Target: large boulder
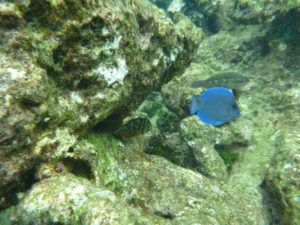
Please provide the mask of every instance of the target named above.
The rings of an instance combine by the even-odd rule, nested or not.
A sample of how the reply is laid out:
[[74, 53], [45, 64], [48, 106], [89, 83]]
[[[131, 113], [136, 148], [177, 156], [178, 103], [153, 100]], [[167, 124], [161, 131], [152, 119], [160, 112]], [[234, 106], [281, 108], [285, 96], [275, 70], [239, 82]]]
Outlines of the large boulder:
[[[68, 154], [68, 149], [76, 142], [76, 138], [98, 122], [103, 120], [113, 113], [124, 116], [133, 109], [153, 90], [180, 73], [189, 63], [202, 37], [200, 30], [196, 29], [189, 20], [179, 21], [176, 25], [160, 10], [151, 4], [144, 1], [112, 1], [108, 0], [83, 2], [75, 0], [68, 1], [32, 0], [30, 1], [0, 1], [0, 8], [0, 119], [1, 123], [0, 134], [0, 181], [1, 196], [7, 195], [10, 191], [7, 187], [13, 187], [22, 175], [42, 161], [62, 157]], [[0, 200], [2, 207], [11, 204], [8, 197]]]
[[137, 224], [152, 224], [158, 222], [160, 218], [144, 219], [141, 215], [142, 212], [130, 207], [123, 201], [118, 198], [114, 193], [94, 184], [83, 178], [79, 178], [71, 174], [65, 174], [65, 175], [48, 178], [33, 186], [31, 190], [26, 195], [17, 207], [13, 207], [7, 210], [4, 214], [14, 213], [17, 217], [5, 220], [5, 224], [49, 224], [53, 223], [68, 224]]
[[265, 188], [268, 192], [270, 198], [273, 204], [277, 206], [274, 212], [279, 214], [278, 219], [280, 224], [288, 224], [295, 225], [300, 223], [300, 209], [299, 205], [300, 199], [300, 189], [299, 191], [300, 180], [299, 176], [300, 170], [299, 166], [300, 164], [300, 160], [299, 137], [296, 136], [299, 135], [299, 123], [297, 128], [296, 126], [293, 131], [291, 130], [286, 134], [286, 138], [284, 144], [280, 148], [279, 152], [275, 156], [269, 169], [266, 177]]

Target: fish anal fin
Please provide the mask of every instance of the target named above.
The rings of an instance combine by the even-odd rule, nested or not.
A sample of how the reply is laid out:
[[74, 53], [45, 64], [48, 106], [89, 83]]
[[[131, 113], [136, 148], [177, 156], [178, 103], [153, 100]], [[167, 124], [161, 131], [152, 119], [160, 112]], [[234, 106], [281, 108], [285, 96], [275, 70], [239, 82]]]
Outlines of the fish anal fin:
[[208, 124], [215, 125], [215, 126], [224, 124], [225, 123], [221, 121], [217, 121], [207, 116], [206, 116], [200, 109], [197, 113], [199, 120], [203, 122], [204, 124]]

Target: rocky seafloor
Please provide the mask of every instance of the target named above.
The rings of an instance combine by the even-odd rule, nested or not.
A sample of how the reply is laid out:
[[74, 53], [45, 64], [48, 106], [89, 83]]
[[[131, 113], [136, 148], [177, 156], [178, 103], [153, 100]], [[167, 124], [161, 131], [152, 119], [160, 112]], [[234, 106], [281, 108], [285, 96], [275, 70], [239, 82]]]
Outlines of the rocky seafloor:
[[[0, 8], [0, 224], [6, 225], [25, 224], [32, 225], [131, 224], [226, 225], [300, 225], [300, 1], [202, 0], [118, 0], [1, 0]], [[189, 115], [189, 106], [193, 95], [201, 93], [205, 88], [191, 88], [191, 81], [206, 80], [223, 71], [228, 71], [248, 78], [245, 86], [234, 80], [227, 84], [234, 91], [242, 117], [221, 126], [212, 126], [201, 123], [196, 116]]]

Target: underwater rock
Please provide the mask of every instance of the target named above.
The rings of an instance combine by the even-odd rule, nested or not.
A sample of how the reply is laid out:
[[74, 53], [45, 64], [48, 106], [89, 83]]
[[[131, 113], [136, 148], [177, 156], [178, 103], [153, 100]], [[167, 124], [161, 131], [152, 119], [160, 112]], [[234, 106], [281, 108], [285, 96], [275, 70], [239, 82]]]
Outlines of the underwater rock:
[[[108, 134], [91, 134], [79, 141], [73, 149], [74, 157], [84, 160], [90, 165], [94, 178], [90, 180], [64, 172], [37, 182], [29, 191], [18, 194], [20, 200], [19, 204], [0, 212], [0, 224], [6, 224], [18, 220], [28, 224], [39, 224], [39, 219], [43, 224], [49, 221], [75, 224], [79, 217], [86, 223], [103, 219], [103, 224], [111, 224], [111, 220], [118, 224], [131, 224], [129, 220], [139, 222], [143, 224], [190, 224], [190, 222], [208, 224], [212, 223], [220, 225], [230, 223], [238, 224], [242, 221], [248, 224], [266, 224], [268, 220], [261, 205], [261, 201], [256, 190], [252, 190], [249, 184], [243, 185], [235, 182], [221, 183], [214, 179], [210, 179], [194, 171], [180, 167], [158, 156], [151, 156], [143, 153], [143, 143], [133, 139], [129, 139], [130, 143], [126, 144]], [[122, 217], [115, 215], [119, 210]]]
[[162, 97], [160, 92], [152, 92], [147, 98], [139, 107], [136, 111], [146, 114], [148, 118], [150, 118], [151, 122], [160, 132], [165, 133], [172, 133], [177, 130], [179, 120], [176, 114], [168, 109], [163, 101]]
[[291, 10], [298, 8], [300, 5], [300, 0], [288, 1], [275, 1], [263, 0], [259, 1], [245, 0], [229, 0], [225, 1], [219, 0], [210, 1], [206, 0], [190, 0], [186, 2], [186, 6], [182, 9], [182, 13], [190, 17], [192, 21], [200, 27], [204, 29], [205, 32], [212, 33], [217, 33], [221, 29], [226, 29], [234, 24], [234, 26], [237, 24], [255, 24], [268, 23], [272, 21], [276, 18], [286, 14]]
[[295, 225], [300, 223], [300, 176], [299, 178], [300, 170], [299, 166], [300, 164], [299, 133], [296, 131], [299, 127], [295, 127], [294, 131], [290, 130], [286, 138], [282, 144], [279, 152], [275, 156], [272, 162], [265, 179], [266, 183], [265, 188], [270, 194], [271, 198], [270, 201], [275, 205], [273, 206], [278, 210], [274, 211], [280, 214], [275, 216], [279, 217], [279, 224], [288, 224]]
[[[281, 153], [275, 157], [274, 165], [269, 169], [273, 156], [280, 148], [287, 149], [283, 146], [290, 144], [289, 137], [281, 134], [288, 133], [292, 130], [298, 130], [295, 126], [299, 120], [299, 68], [298, 64], [299, 54], [294, 54], [295, 46], [285, 45], [289, 50], [280, 51], [281, 36], [269, 41], [268, 32], [271, 25], [261, 25], [237, 26], [231, 31], [223, 31], [213, 36], [208, 37], [199, 45], [198, 54], [182, 76], [174, 78], [162, 87], [162, 97], [166, 105], [182, 119], [181, 134], [188, 145], [190, 140], [195, 144], [193, 149], [196, 161], [205, 166], [196, 169], [201, 173], [209, 177], [209, 173], [218, 174], [213, 169], [217, 168], [221, 161], [228, 168], [221, 170], [221, 175], [223, 170], [227, 175], [224, 181], [223, 188], [234, 193], [244, 192], [245, 198], [251, 199], [251, 203], [262, 210], [261, 213], [265, 215], [270, 222], [276, 222], [268, 209], [276, 208], [283, 213], [281, 221], [285, 223], [299, 220], [295, 215], [299, 214], [295, 201], [295, 193], [299, 192], [299, 188], [287, 183], [294, 182], [294, 175], [288, 173], [289, 169], [283, 169], [284, 164], [287, 160], [286, 155]], [[196, 90], [189, 87], [194, 80], [208, 80], [218, 72], [232, 70], [236, 71], [249, 79], [247, 85], [234, 85], [233, 91], [237, 96], [237, 101], [242, 115], [240, 119], [218, 128], [200, 124], [195, 116], [189, 117], [189, 105], [193, 95], [205, 90], [203, 86]], [[265, 186], [266, 192], [271, 192], [273, 197], [280, 201], [265, 206], [261, 200], [265, 197], [261, 193], [260, 186], [268, 172], [268, 180]], [[216, 156], [220, 159], [208, 166], [209, 161], [204, 158]], [[209, 153], [198, 150], [203, 146], [209, 146]], [[284, 173], [284, 178], [279, 178], [275, 175], [280, 175]], [[290, 191], [284, 192], [286, 185]], [[278, 164], [278, 169], [275, 162], [283, 161]], [[291, 170], [295, 167], [292, 163]], [[300, 46], [296, 46], [297, 52]], [[292, 217], [289, 221], [288, 216]], [[287, 202], [291, 202], [290, 206]]]
[[187, 144], [183, 141], [181, 136], [178, 130], [180, 120], [178, 118], [176, 114], [166, 107], [162, 99], [160, 92], [154, 92], [148, 96], [146, 100], [142, 103], [138, 109], [138, 111], [146, 114], [150, 119], [153, 126], [152, 133], [145, 151], [148, 154], [161, 156], [167, 159], [177, 165], [181, 166], [185, 168], [195, 168], [196, 164], [193, 153], [189, 148]]
[[77, 0], [59, 1], [38, 0], [24, 1], [5, 1], [0, 1], [0, 119], [1, 123], [0, 134], [0, 194], [9, 192], [8, 188], [16, 187], [18, 179], [27, 171], [39, 165], [41, 161], [73, 155], [67, 150], [75, 144], [77, 138], [98, 122], [103, 120], [116, 111], [128, 112], [137, 106], [151, 91], [160, 87], [163, 83], [180, 74], [189, 63], [198, 45], [202, 39], [202, 33], [188, 21], [175, 24], [160, 10], [148, 2], [139, 0], [114, 2], [110, 0], [81, 2]]
[[[0, 224], [19, 224], [17, 220], [31, 225], [50, 224], [102, 223], [111, 224], [216, 224], [249, 224], [258, 225], [275, 223], [269, 208], [282, 208], [281, 222], [298, 223], [298, 153], [293, 150], [298, 148], [296, 125], [299, 121], [299, 47], [291, 46], [279, 37], [268, 35], [269, 25], [240, 25], [231, 30], [218, 32], [203, 41], [191, 66], [186, 68], [200, 40], [198, 30], [180, 12], [174, 16], [175, 25], [159, 10], [145, 1], [114, 1], [110, 0], [94, 1], [76, 1], [21, 0], [17, 1], [0, 1], [0, 21], [4, 21], [0, 34], [1, 70], [5, 72], [5, 79], [1, 79], [1, 119], [1, 123], [13, 136], [0, 132], [3, 150], [0, 154], [1, 176], [6, 179], [0, 191], [1, 199]], [[194, 115], [187, 118], [192, 95], [204, 91], [191, 89], [189, 84], [194, 80], [207, 80], [218, 72], [232, 70], [249, 78], [248, 84], [233, 91], [238, 93], [237, 101], [242, 114], [241, 118], [219, 127], [201, 124]], [[110, 133], [86, 131], [98, 122], [117, 115], [122, 119], [144, 99], [146, 95], [171, 79], [163, 88], [157, 104], [151, 104], [145, 111], [149, 112], [157, 130], [140, 137], [123, 140], [117, 139]], [[159, 156], [145, 153], [151, 139], [158, 136], [162, 146], [170, 149], [154, 149], [164, 153]], [[266, 191], [272, 193], [280, 201], [265, 206], [261, 183]], [[9, 76], [18, 80], [6, 86]], [[20, 77], [24, 72], [29, 81]], [[190, 165], [184, 160], [193, 160]], [[179, 76], [185, 68], [186, 74]], [[160, 111], [157, 116], [152, 110]], [[169, 109], [165, 109], [162, 99]], [[22, 129], [18, 128], [19, 121]]]
[[31, 190], [27, 193], [18, 206], [7, 209], [6, 216], [6, 220], [1, 220], [1, 223], [6, 225], [15, 224], [22, 224], [26, 225], [35, 224], [72, 224], [76, 225], [83, 224], [131, 224], [135, 223], [148, 224], [152, 224], [159, 221], [154, 217], [150, 219], [141, 218], [139, 210], [129, 207], [125, 202], [120, 199], [112, 192], [95, 185], [85, 179], [77, 177], [71, 174], [49, 178], [33, 186]]
[[[26, 147], [36, 142], [38, 137], [34, 134], [39, 130], [38, 124], [43, 122], [48, 106], [46, 102], [50, 93], [47, 89], [49, 82], [45, 76], [45, 71], [35, 65], [22, 65], [22, 61], [17, 60], [5, 55], [1, 51], [0, 56], [0, 121], [1, 125], [0, 132], [0, 159], [1, 163], [0, 170], [0, 188], [8, 184], [13, 181], [28, 169], [32, 167], [36, 157]], [[24, 57], [29, 57], [25, 53]]]
[[296, 8], [300, 6], [300, 0], [290, 1], [276, 1], [262, 0], [258, 1], [244, 0], [238, 0], [236, 1], [219, 1], [220, 5], [219, 7], [226, 12], [227, 16], [241, 23], [251, 24], [258, 23], [267, 23], [273, 21], [277, 17], [279, 17], [287, 13], [292, 9]]
[[175, 164], [185, 168], [195, 169], [198, 165], [193, 152], [189, 147], [187, 143], [185, 143], [181, 136], [179, 132], [173, 133], [166, 133], [162, 132], [159, 136], [155, 136], [151, 138], [150, 137], [149, 143], [146, 149], [145, 148], [145, 153], [152, 155], [157, 155], [163, 157], [168, 160]]
[[220, 178], [225, 178], [227, 174], [227, 169], [223, 160], [218, 153], [215, 148], [215, 144], [225, 143], [223, 144], [232, 142], [237, 141], [237, 136], [232, 132], [226, 129], [221, 130], [215, 127], [205, 125], [199, 122], [196, 116], [192, 116], [182, 120], [180, 126], [181, 130], [181, 134], [183, 138], [193, 152], [199, 168], [199, 172], [209, 177]]
[[[235, 223], [242, 221], [252, 224], [266, 222], [260, 207], [256, 205], [256, 199], [249, 195], [245, 195], [243, 191], [231, 192], [232, 188], [224, 189], [219, 183], [191, 170], [179, 167], [160, 157], [146, 155], [141, 150], [141, 143], [134, 140], [128, 145], [123, 145], [121, 141], [109, 135], [93, 134], [79, 142], [74, 152], [80, 152], [81, 158], [89, 161], [96, 179], [90, 181], [70, 175], [62, 175], [58, 177], [46, 179], [34, 185], [31, 191], [26, 193], [17, 208], [23, 209], [11, 213], [13, 218], [23, 217], [30, 220], [30, 215], [26, 216], [23, 212], [29, 208], [24, 203], [31, 204], [32, 208], [38, 208], [34, 213], [37, 218], [42, 217], [42, 211], [45, 210], [36, 199], [40, 196], [48, 196], [45, 200], [55, 198], [61, 191], [67, 197], [53, 201], [61, 204], [57, 206], [63, 215], [68, 215], [68, 220], [72, 221], [80, 216], [87, 219], [96, 211], [105, 211], [107, 205], [111, 209], [107, 216], [113, 215], [116, 208], [118, 212], [120, 204], [123, 208], [125, 222], [132, 215], [141, 214], [132, 221], [139, 221], [143, 224], [188, 224], [192, 221], [205, 224], [209, 222], [216, 224], [225, 224], [229, 221]], [[51, 208], [48, 218], [64, 220], [58, 216], [55, 209]], [[114, 201], [104, 200], [105, 206], [102, 205], [104, 192], [109, 196], [117, 196]], [[48, 185], [55, 185], [54, 194], [49, 193]], [[120, 218], [116, 217], [116, 224], [124, 224]], [[67, 192], [74, 201], [68, 201]], [[73, 208], [73, 215], [70, 215], [69, 207]], [[86, 154], [87, 152], [94, 153], [93, 157]], [[99, 200], [100, 204], [93, 205]], [[79, 191], [69, 192], [74, 189]], [[87, 191], [80, 192], [83, 189]], [[100, 196], [97, 195], [100, 190]]]

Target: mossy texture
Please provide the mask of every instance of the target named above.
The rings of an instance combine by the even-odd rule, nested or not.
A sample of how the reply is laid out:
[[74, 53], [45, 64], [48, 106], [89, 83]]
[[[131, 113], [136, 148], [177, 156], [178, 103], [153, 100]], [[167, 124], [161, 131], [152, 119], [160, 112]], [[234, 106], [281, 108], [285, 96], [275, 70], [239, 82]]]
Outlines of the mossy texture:
[[18, 216], [11, 218], [4, 218], [0, 221], [4, 224], [72, 224], [76, 225], [83, 224], [148, 224], [159, 222], [154, 218], [151, 220], [141, 218], [140, 213], [138, 210], [129, 207], [125, 202], [121, 200], [112, 192], [95, 185], [84, 179], [75, 176], [71, 174], [66, 174], [66, 175], [49, 178], [32, 187], [31, 191], [27, 193], [26, 197], [21, 201], [18, 207], [12, 208], [6, 211], [13, 213]]
[[[0, 2], [0, 144], [0, 224], [26, 224], [30, 225], [55, 224], [164, 224], [169, 225], [212, 224], [216, 225], [233, 224], [299, 224], [299, 64], [299, 46], [274, 32], [272, 13], [280, 21], [287, 17], [286, 13], [299, 2], [272, 2], [268, 6], [256, 9], [267, 1], [196, 1], [209, 16], [214, 17], [218, 12], [218, 21], [222, 21], [222, 29], [202, 41], [202, 34], [187, 17], [179, 13], [173, 15], [173, 23], [162, 11], [146, 1], [138, 0], [127, 1], [22, 0]], [[222, 71], [233, 71], [250, 79], [246, 85], [234, 86], [233, 90], [242, 116], [232, 122], [219, 126], [204, 125], [195, 115], [189, 115], [189, 105], [193, 94], [201, 94], [204, 88], [191, 88], [192, 80], [205, 80]], [[129, 121], [145, 113], [153, 127], [142, 135], [123, 139], [114, 134], [112, 121]], [[232, 11], [227, 11], [233, 2], [237, 5]], [[100, 122], [101, 129], [89, 129]], [[153, 93], [144, 103], [140, 104], [149, 93]], [[273, 198], [269, 199], [263, 193], [267, 193]]]
[[[75, 144], [77, 137], [83, 134], [93, 126], [119, 110], [127, 113], [136, 107], [152, 90], [156, 89], [176, 75], [181, 74], [184, 67], [188, 65], [202, 37], [202, 33], [190, 23], [175, 24], [160, 10], [146, 1], [110, 1], [48, 0], [12, 1], [6, 0], [0, 2], [0, 104], [0, 119], [1, 123], [0, 136], [1, 147], [0, 189], [11, 186], [27, 171], [44, 161], [72, 156], [68, 149]], [[5, 200], [1, 204], [6, 206], [11, 204]], [[185, 27], [191, 28], [188, 32]]]
[[[242, 24], [246, 25], [263, 24], [267, 24], [271, 22], [275, 22], [277, 19], [284, 20], [283, 24], [285, 24], [285, 38], [289, 38], [297, 36], [297, 32], [293, 35], [293, 29], [298, 30], [295, 20], [289, 21], [289, 16], [285, 17], [284, 16], [292, 13], [294, 14], [293, 18], [296, 18], [299, 13], [300, 0], [287, 1], [265, 0], [256, 1], [250, 0], [191, 0], [187, 1], [183, 0], [174, 0], [171, 5], [176, 6], [170, 11], [179, 11], [190, 18], [197, 26], [202, 28], [205, 33], [209, 34], [215, 34], [222, 30], [235, 29], [236, 26]], [[277, 28], [282, 25], [277, 24]]]
[[218, 151], [218, 153], [224, 161], [225, 164], [228, 170], [231, 170], [232, 167], [235, 162], [238, 161], [239, 158], [239, 154], [238, 153], [230, 152], [230, 150], [220, 150], [222, 151]]
[[[236, 192], [242, 191], [245, 195], [252, 196], [252, 203], [258, 207], [264, 208], [261, 198], [259, 185], [263, 182], [270, 166], [271, 171], [267, 188], [272, 194], [273, 198], [286, 200], [275, 203], [270, 206], [282, 212], [282, 223], [292, 223], [297, 224], [299, 211], [295, 204], [296, 196], [300, 189], [295, 187], [294, 176], [287, 173], [282, 164], [271, 163], [274, 155], [280, 148], [285, 149], [276, 159], [285, 161], [284, 154], [295, 157], [297, 147], [293, 144], [290, 148], [284, 148], [297, 140], [290, 141], [288, 134], [295, 130], [299, 120], [297, 110], [299, 103], [296, 99], [299, 92], [299, 82], [297, 82], [299, 74], [298, 66], [294, 61], [300, 58], [294, 52], [294, 43], [284, 41], [285, 49], [279, 48], [283, 43], [280, 37], [269, 42], [268, 30], [272, 25], [268, 25], [258, 25], [236, 26], [234, 31], [223, 31], [204, 40], [200, 45], [197, 56], [191, 65], [182, 76], [171, 81], [162, 87], [162, 96], [166, 105], [182, 118], [180, 127], [182, 136], [193, 152], [198, 164], [197, 170], [204, 175], [210, 177], [225, 178], [223, 188]], [[220, 127], [215, 127], [202, 124], [196, 116], [189, 116], [189, 105], [193, 94], [201, 94], [205, 88], [190, 88], [192, 80], [204, 80], [218, 72], [234, 70], [249, 78], [249, 83], [244, 86], [233, 88], [237, 98], [237, 103], [241, 110], [242, 117]], [[222, 149], [240, 156], [231, 163], [232, 155], [227, 161], [222, 159]], [[276, 217], [265, 212], [271, 222], [278, 223]], [[275, 174], [283, 174], [282, 179], [285, 183], [280, 183]], [[282, 190], [285, 184], [290, 191], [285, 194]], [[290, 201], [291, 205], [285, 204]], [[227, 178], [223, 175], [227, 173]]]
[[300, 194], [299, 187], [300, 181], [299, 174], [300, 170], [299, 166], [300, 162], [299, 155], [300, 151], [299, 147], [300, 141], [298, 136], [297, 138], [298, 132], [296, 127], [293, 131], [290, 130], [286, 135], [284, 144], [280, 146], [280, 150], [275, 156], [272, 161], [271, 166], [268, 171], [266, 178], [266, 189], [270, 194], [272, 198], [271, 200], [277, 207], [281, 224], [288, 224], [295, 225], [300, 223], [300, 209], [299, 205], [300, 199]]

